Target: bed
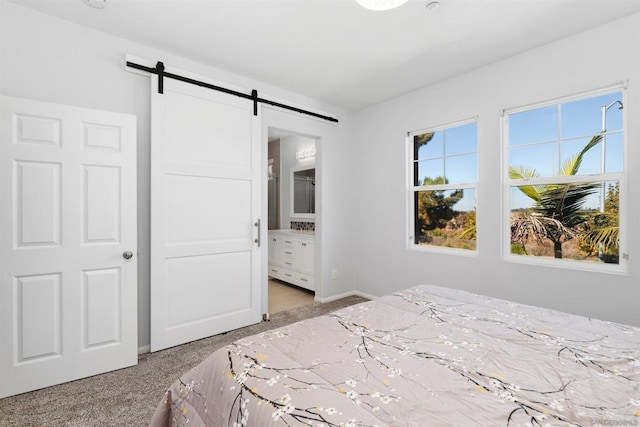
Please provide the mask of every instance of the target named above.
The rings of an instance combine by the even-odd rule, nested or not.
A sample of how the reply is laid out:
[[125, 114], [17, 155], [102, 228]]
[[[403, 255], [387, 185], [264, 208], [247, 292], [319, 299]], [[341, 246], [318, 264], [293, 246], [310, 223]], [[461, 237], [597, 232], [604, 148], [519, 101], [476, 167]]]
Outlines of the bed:
[[394, 293], [369, 302], [345, 308], [328, 315], [300, 322], [243, 339], [218, 350], [172, 385], [160, 403], [151, 422], [151, 426], [264, 426], [268, 425], [359, 426], [425, 426], [640, 425], [640, 328], [596, 320], [451, 289], [425, 285]]

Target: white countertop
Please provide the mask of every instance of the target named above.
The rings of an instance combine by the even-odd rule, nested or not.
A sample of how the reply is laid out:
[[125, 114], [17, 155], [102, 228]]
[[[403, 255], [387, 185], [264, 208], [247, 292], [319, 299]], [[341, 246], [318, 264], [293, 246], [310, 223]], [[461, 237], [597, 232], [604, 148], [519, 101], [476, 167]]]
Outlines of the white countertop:
[[280, 229], [275, 230], [268, 230], [269, 235], [270, 234], [297, 237], [310, 239], [315, 238], [315, 232], [310, 230], [302, 230]]

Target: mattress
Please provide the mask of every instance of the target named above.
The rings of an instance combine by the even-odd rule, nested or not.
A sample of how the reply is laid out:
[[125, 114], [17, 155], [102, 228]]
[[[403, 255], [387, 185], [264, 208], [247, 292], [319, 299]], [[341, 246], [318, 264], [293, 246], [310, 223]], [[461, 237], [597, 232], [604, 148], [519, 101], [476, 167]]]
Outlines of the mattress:
[[596, 320], [451, 289], [424, 285], [395, 293], [323, 316], [245, 338], [218, 350], [172, 385], [160, 403], [151, 422], [151, 426], [273, 426], [405, 426], [640, 425], [640, 328]]

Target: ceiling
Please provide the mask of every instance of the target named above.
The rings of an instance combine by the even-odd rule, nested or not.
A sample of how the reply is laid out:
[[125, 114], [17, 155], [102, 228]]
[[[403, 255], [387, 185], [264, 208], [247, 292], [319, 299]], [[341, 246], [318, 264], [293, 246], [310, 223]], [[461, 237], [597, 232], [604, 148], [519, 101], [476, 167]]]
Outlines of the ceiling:
[[363, 9], [353, 0], [107, 0], [105, 9], [90, 8], [80, 0], [9, 0], [14, 3], [107, 33], [147, 45], [314, 98], [350, 110], [356, 110], [437, 82], [587, 29], [640, 11], [640, 0], [439, 0], [441, 6], [435, 11], [426, 10], [427, 0], [413, 0], [392, 11], [374, 12]]

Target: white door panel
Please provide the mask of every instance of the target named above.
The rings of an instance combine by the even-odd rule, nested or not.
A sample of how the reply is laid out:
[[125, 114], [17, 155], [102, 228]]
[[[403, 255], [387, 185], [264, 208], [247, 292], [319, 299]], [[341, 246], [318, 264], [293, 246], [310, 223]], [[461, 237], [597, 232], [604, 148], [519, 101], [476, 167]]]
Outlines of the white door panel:
[[247, 100], [165, 78], [163, 95], [156, 93], [157, 77], [152, 75], [152, 163], [151, 184], [152, 188], [151, 211], [151, 350], [155, 351], [255, 323], [260, 322], [260, 250], [254, 239], [259, 235], [255, 224], [260, 215], [260, 120], [253, 115], [253, 104]]
[[[15, 315], [16, 322], [15, 326], [18, 352], [16, 360], [18, 364], [42, 358], [60, 356], [62, 347], [61, 308], [61, 274], [49, 274], [18, 277], [14, 277], [14, 290], [16, 294]], [[38, 313], [38, 317], [28, 315], [31, 313]]]
[[59, 247], [61, 243], [61, 168], [59, 163], [34, 162], [15, 160], [14, 190], [15, 204], [14, 218], [16, 230], [15, 236], [17, 248], [52, 246]]
[[116, 243], [121, 242], [121, 233], [120, 214], [121, 208], [120, 203], [122, 199], [121, 188], [121, 168], [109, 166], [83, 165], [82, 194], [82, 229], [83, 235], [82, 242], [86, 245]]
[[[234, 312], [249, 309], [251, 301], [250, 277], [251, 265], [251, 258], [247, 251], [210, 255], [175, 258], [166, 260], [166, 271], [169, 288], [169, 300], [178, 306], [189, 306], [190, 310], [170, 310], [168, 328], [174, 328], [186, 323], [214, 318]], [[193, 298], [193, 295], [209, 295], [211, 289], [216, 292], [216, 300]], [[239, 285], [220, 287], [217, 283], [236, 283]], [[215, 276], [215, 281], [210, 280]]]
[[[192, 164], [241, 169], [250, 174], [252, 167], [252, 146], [251, 133], [253, 120], [251, 113], [253, 106], [249, 101], [222, 94], [217, 94], [210, 90], [171, 81], [163, 96], [167, 106], [167, 126], [168, 134], [166, 150], [168, 163], [183, 163], [188, 167]], [[176, 86], [176, 91], [171, 91], [171, 86]]]
[[132, 365], [137, 363], [137, 259], [126, 260], [121, 256], [124, 251], [136, 252], [136, 124], [133, 116], [7, 97], [2, 97], [0, 156], [0, 367], [0, 398]]
[[82, 272], [83, 312], [83, 348], [88, 349], [120, 342], [121, 336], [121, 293], [122, 285], [120, 268], [105, 269], [86, 271]]
[[214, 243], [220, 240], [238, 240], [251, 241], [253, 231], [251, 227], [251, 182], [247, 180], [233, 180], [217, 178], [191, 177], [173, 175], [168, 177], [167, 181], [168, 191], [168, 244], [183, 242], [188, 243], [207, 241]]

